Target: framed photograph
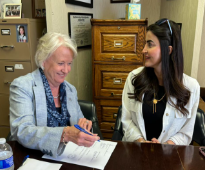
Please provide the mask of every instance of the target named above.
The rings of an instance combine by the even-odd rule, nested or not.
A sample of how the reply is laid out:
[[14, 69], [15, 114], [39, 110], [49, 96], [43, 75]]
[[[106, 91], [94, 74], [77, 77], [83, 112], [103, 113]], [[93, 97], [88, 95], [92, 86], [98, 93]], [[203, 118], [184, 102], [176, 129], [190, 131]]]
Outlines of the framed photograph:
[[28, 42], [28, 36], [27, 25], [25, 24], [18, 25], [20, 24], [16, 25], [16, 35], [17, 37], [16, 38], [18, 43], [24, 43]]
[[21, 18], [21, 14], [22, 4], [5, 4], [4, 7], [4, 19], [16, 19]]
[[42, 17], [41, 10], [42, 9], [36, 9], [36, 17]]
[[65, 0], [65, 3], [76, 5], [86, 7], [93, 8], [93, 0]]
[[21, 0], [0, 0], [0, 18], [3, 18], [4, 16], [4, 5], [7, 4], [21, 4]]
[[130, 0], [110, 0], [111, 3], [130, 3]]
[[78, 49], [79, 48], [91, 47], [91, 41], [92, 43], [91, 34], [91, 24], [90, 19], [93, 18], [93, 14], [85, 13], [68, 13], [68, 21], [69, 27], [68, 25], [69, 31], [69, 36], [76, 41]]

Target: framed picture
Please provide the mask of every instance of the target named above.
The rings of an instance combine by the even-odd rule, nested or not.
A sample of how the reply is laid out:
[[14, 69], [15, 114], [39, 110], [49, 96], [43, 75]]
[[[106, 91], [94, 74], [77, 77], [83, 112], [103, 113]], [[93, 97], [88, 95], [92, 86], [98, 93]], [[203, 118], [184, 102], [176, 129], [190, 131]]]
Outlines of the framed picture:
[[4, 5], [7, 4], [21, 4], [21, 0], [0, 0], [0, 18], [3, 18], [4, 16]]
[[42, 17], [41, 10], [42, 9], [36, 9], [36, 15], [34, 16], [38, 17]]
[[7, 19], [16, 19], [21, 18], [21, 12], [22, 4], [5, 4], [4, 7], [4, 18]]
[[93, 0], [65, 0], [65, 3], [76, 5], [86, 7], [93, 8]]
[[85, 13], [68, 13], [68, 21], [69, 27], [68, 25], [69, 31], [69, 36], [76, 41], [78, 49], [79, 48], [91, 47], [91, 41], [92, 43], [91, 34], [91, 24], [90, 19], [93, 18], [93, 14]]
[[111, 3], [130, 3], [130, 0], [110, 0]]

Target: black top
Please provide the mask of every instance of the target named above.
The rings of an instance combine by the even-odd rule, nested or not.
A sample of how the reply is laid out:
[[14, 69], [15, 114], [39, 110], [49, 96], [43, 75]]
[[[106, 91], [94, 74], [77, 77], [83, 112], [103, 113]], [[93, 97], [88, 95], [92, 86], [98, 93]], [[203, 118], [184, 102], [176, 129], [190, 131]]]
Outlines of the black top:
[[56, 111], [60, 114], [61, 114], [61, 107], [56, 107]]
[[144, 96], [142, 108], [142, 111], [145, 125], [145, 129], [148, 142], [149, 140], [150, 142], [152, 138], [154, 138], [158, 139], [162, 131], [163, 123], [163, 117], [166, 106], [166, 97], [165, 95], [164, 97], [165, 91], [163, 86], [159, 86], [159, 90], [155, 97], [158, 101], [159, 100], [164, 96], [162, 100], [158, 102], [157, 103], [156, 108], [156, 112], [153, 113], [153, 102], [154, 95], [149, 99], [146, 93]]

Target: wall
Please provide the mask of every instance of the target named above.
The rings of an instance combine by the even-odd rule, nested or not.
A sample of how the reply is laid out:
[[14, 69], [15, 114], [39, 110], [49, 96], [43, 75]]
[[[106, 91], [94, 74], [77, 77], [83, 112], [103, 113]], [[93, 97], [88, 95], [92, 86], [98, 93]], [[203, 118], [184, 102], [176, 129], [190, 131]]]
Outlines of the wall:
[[[198, 43], [201, 43], [199, 47], [200, 49], [200, 53], [199, 57], [198, 66], [194, 65], [196, 66], [193, 66], [193, 71], [196, 71], [197, 73], [197, 79], [201, 87], [205, 87], [205, 76], [204, 78], [205, 72], [205, 38], [204, 40], [205, 36], [205, 10], [204, 13], [204, 17], [201, 19], [203, 20], [202, 25], [203, 25], [202, 27], [201, 42]], [[204, 9], [204, 3], [201, 7]]]
[[[94, 5], [93, 9], [69, 4], [65, 4], [65, 0], [46, 0], [47, 20], [47, 28], [48, 32], [51, 31], [62, 32], [60, 33], [68, 34], [68, 19], [67, 15], [68, 12], [85, 13], [93, 13], [94, 18], [99, 19], [114, 19], [125, 18], [125, 7], [126, 3], [110, 3], [110, 0], [94, 0]], [[92, 52], [90, 48], [86, 49], [78, 49], [78, 57], [74, 61], [71, 71], [66, 80], [75, 86], [78, 92], [78, 98], [85, 100], [92, 100], [92, 61], [91, 56], [92, 58]], [[159, 19], [160, 13], [160, 8], [161, 0], [141, 0], [141, 18], [148, 18], [148, 23], [152, 23]]]
[[182, 23], [182, 41], [184, 57], [184, 72], [189, 75], [191, 75], [192, 66], [192, 62], [194, 49], [193, 50], [195, 37], [196, 23], [198, 4], [198, 0], [161, 0], [161, 7], [160, 18], [167, 18], [174, 21], [178, 23]]

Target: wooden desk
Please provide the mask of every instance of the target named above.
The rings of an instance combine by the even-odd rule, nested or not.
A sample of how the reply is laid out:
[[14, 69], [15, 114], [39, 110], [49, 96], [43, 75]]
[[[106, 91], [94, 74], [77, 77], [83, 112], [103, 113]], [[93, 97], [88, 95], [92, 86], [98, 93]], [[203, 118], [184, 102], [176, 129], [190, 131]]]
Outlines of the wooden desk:
[[[184, 170], [205, 170], [205, 158], [201, 155], [199, 151], [199, 147], [195, 146], [180, 146], [166, 145], [145, 143], [119, 142], [118, 143], [106, 166], [105, 165], [105, 170]], [[16, 142], [8, 142], [11, 146], [13, 150], [14, 155], [14, 159], [15, 169], [18, 169], [26, 155], [29, 155], [30, 158], [32, 158], [44, 161], [63, 164], [60, 170], [91, 170], [92, 168], [61, 162], [54, 161], [46, 159], [42, 159], [43, 153], [39, 151], [25, 148]]]

